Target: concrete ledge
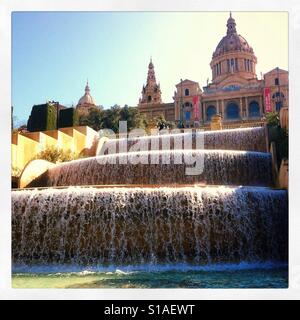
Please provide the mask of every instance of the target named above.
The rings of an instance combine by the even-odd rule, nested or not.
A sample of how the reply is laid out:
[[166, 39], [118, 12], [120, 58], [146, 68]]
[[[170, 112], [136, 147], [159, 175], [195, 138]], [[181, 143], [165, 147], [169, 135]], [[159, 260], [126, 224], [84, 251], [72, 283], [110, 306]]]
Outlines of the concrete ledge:
[[29, 185], [35, 179], [44, 173], [50, 168], [51, 168], [55, 166], [55, 164], [45, 160], [37, 159], [39, 160], [33, 160], [28, 163], [24, 168], [20, 176], [19, 183], [19, 188], [24, 188]]

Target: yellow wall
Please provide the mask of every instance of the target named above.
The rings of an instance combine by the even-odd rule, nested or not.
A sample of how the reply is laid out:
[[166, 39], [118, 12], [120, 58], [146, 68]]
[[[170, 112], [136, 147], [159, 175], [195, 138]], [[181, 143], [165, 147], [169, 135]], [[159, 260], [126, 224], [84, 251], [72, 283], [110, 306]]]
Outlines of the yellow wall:
[[70, 151], [75, 152], [74, 148], [73, 137], [65, 133], [60, 130], [58, 130], [58, 148], [63, 149], [65, 151], [72, 150]]
[[12, 167], [19, 170], [22, 170], [27, 163], [34, 158], [35, 155], [39, 152], [40, 148], [40, 143], [34, 140], [23, 135], [18, 133], [16, 139], [17, 144], [13, 143], [12, 146]]
[[80, 132], [74, 129], [73, 130], [74, 146], [74, 150], [79, 153], [84, 149], [85, 149], [86, 141], [86, 136]]
[[97, 132], [91, 128], [87, 126], [78, 126], [74, 127], [74, 129], [80, 132], [84, 135], [86, 136], [85, 144], [85, 148], [91, 148], [96, 140], [98, 140], [99, 136], [98, 132]]
[[90, 128], [85, 126], [81, 127], [64, 128], [57, 130], [52, 130], [41, 132], [13, 133], [12, 138], [11, 156], [12, 158], [12, 168], [21, 171], [29, 161], [33, 159], [39, 152], [49, 147], [56, 147], [65, 151], [71, 150], [73, 152], [78, 153], [91, 146], [91, 141], [98, 136], [97, 132]]

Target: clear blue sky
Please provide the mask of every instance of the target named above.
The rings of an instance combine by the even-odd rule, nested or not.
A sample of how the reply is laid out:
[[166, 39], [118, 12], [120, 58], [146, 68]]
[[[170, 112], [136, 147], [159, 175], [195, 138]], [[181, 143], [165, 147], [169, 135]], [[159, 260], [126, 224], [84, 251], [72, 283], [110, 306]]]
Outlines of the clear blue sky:
[[[175, 87], [182, 77], [200, 82], [200, 86], [205, 86], [207, 78], [211, 78], [211, 71], [209, 65], [213, 51], [226, 32], [226, 23], [229, 12], [166, 13], [136, 12], [15, 12], [12, 17], [12, 104], [19, 124], [27, 121], [32, 105], [44, 103], [48, 100], [55, 100], [66, 106], [75, 105], [83, 94], [86, 81], [88, 77], [92, 95], [98, 105], [109, 107], [115, 104], [137, 105], [143, 83], [145, 83], [149, 59], [152, 54], [157, 79], [161, 84], [163, 102], [171, 102]], [[258, 59], [257, 74], [266, 72], [277, 66], [288, 69], [288, 13], [233, 12], [233, 16], [236, 20], [238, 33], [245, 37], [254, 50]]]

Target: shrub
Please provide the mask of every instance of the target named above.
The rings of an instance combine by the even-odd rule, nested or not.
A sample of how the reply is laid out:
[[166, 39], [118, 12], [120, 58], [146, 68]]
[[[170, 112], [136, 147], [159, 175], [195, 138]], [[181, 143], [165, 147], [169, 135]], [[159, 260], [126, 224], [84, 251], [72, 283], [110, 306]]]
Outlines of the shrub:
[[35, 159], [41, 159], [46, 160], [53, 163], [69, 161], [74, 160], [80, 158], [79, 154], [75, 153], [70, 150], [65, 151], [65, 150], [54, 147], [49, 147], [44, 150], [38, 153], [34, 158]]
[[270, 126], [279, 126], [280, 124], [279, 113], [275, 112], [270, 112], [266, 114], [267, 125], [268, 124]]

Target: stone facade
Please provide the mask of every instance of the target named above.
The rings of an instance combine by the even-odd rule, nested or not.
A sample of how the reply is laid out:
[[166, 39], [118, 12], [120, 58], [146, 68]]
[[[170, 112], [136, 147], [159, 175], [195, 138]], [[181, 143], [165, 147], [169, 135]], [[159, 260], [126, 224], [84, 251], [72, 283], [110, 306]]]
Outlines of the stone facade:
[[139, 101], [140, 106], [141, 105], [147, 105], [160, 104], [162, 103], [161, 96], [160, 84], [156, 82], [154, 67], [152, 60], [151, 58], [148, 67], [148, 72], [146, 85], [143, 86], [142, 91], [142, 96]]
[[174, 107], [174, 103], [163, 103], [161, 97], [161, 93], [160, 84], [156, 80], [154, 65], [151, 58], [148, 67], [148, 71], [146, 85], [143, 85], [142, 92], [141, 91], [142, 96], [139, 100], [138, 108], [141, 113], [145, 115], [148, 119], [152, 119], [159, 116], [163, 116], [167, 121], [174, 121], [175, 113]]
[[[194, 126], [192, 125], [196, 122], [195, 115], [193, 111], [194, 105], [194, 99], [196, 98], [200, 100], [202, 92], [200, 88], [199, 83], [187, 79], [179, 81], [181, 82], [176, 85], [176, 90], [173, 97], [174, 101], [175, 113], [175, 121], [179, 124], [180, 120], [186, 127]], [[200, 117], [201, 119], [201, 114]]]
[[[248, 44], [247, 40], [238, 34], [235, 21], [231, 13], [226, 25], [227, 31], [225, 36], [221, 40], [213, 53], [210, 65], [212, 72], [212, 80], [202, 90], [197, 82], [186, 79], [177, 84], [172, 103], [162, 103], [160, 87], [158, 85], [159, 95], [158, 102], [155, 101], [155, 90], [156, 80], [152, 82], [153, 86], [147, 84], [150, 83], [149, 74], [150, 70], [154, 70], [152, 61], [150, 62], [146, 87], [143, 87], [142, 98], [140, 99], [138, 107], [141, 113], [145, 114], [149, 117], [153, 117], [159, 113], [163, 114], [169, 121], [173, 121], [178, 124], [182, 124], [186, 127], [192, 127], [199, 123], [203, 125], [210, 123], [213, 115], [218, 114], [222, 115], [222, 122], [227, 123], [259, 120], [264, 117], [265, 113], [271, 111], [280, 111], [280, 107], [288, 107], [288, 89], [289, 85], [288, 76], [288, 71], [276, 68], [268, 72], [260, 79], [257, 78], [256, 71], [257, 58], [252, 47]], [[266, 87], [270, 93], [270, 106], [266, 111], [265, 94]], [[147, 96], [151, 97], [147, 101]]]

